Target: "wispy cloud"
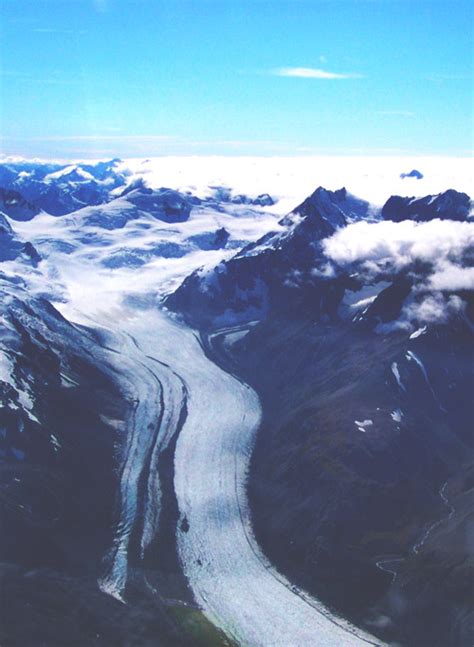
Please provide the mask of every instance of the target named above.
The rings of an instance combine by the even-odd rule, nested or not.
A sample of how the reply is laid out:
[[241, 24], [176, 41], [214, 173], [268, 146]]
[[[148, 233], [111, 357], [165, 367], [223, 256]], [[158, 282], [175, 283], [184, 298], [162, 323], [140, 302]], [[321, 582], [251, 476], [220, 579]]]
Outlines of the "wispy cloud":
[[401, 110], [377, 110], [376, 114], [384, 116], [408, 117], [412, 117], [415, 116], [415, 113], [411, 111]]
[[273, 69], [270, 73], [275, 76], [325, 80], [340, 79], [348, 79], [363, 78], [361, 74], [347, 73], [338, 73], [325, 70], [318, 68], [296, 67], [283, 67]]

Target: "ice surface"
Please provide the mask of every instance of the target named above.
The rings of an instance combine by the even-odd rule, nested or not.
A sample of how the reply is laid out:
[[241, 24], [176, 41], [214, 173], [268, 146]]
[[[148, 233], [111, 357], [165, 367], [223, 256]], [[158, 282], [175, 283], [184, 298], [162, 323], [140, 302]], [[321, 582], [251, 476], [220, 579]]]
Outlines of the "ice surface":
[[373, 425], [373, 421], [370, 419], [366, 419], [362, 421], [359, 421], [355, 420], [354, 423], [357, 427], [359, 431], [364, 432], [365, 432], [367, 427], [369, 427]]
[[390, 413], [391, 417], [395, 422], [400, 423], [402, 419], [403, 413], [400, 409], [397, 409]]
[[272, 567], [259, 548], [252, 533], [246, 488], [250, 457], [261, 417], [261, 408], [256, 394], [247, 386], [209, 361], [193, 331], [156, 312], [130, 321], [127, 325], [145, 353], [168, 364], [188, 387], [187, 417], [178, 439], [175, 456], [175, 488], [180, 514], [177, 539], [179, 552], [186, 574], [198, 603], [210, 619], [241, 644], [256, 645], [310, 645], [356, 645], [373, 642], [370, 638], [334, 616], [316, 600], [294, 587]]
[[393, 362], [391, 366], [391, 369], [394, 376], [396, 380], [398, 385], [402, 390], [406, 390], [405, 387], [401, 381], [400, 373], [399, 370], [397, 362]]
[[434, 400], [442, 411], [445, 411], [439, 400], [437, 396], [429, 379], [427, 371], [421, 359], [414, 352], [409, 350], [406, 354], [406, 358], [410, 361], [413, 360], [417, 364], [432, 395]]
[[411, 339], [415, 339], [422, 335], [426, 333], [427, 329], [427, 327], [426, 325], [422, 327], [417, 329], [417, 330], [410, 334], [409, 338]]

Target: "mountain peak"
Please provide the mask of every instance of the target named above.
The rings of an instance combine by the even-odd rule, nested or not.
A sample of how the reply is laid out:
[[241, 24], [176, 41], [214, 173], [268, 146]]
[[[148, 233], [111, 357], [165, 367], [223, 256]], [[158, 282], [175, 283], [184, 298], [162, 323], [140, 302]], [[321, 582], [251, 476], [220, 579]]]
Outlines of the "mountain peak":
[[409, 172], [405, 172], [400, 174], [400, 178], [402, 179], [409, 178], [413, 178], [418, 180], [423, 179], [424, 175], [419, 171], [415, 169], [413, 169]]
[[464, 221], [468, 219], [471, 203], [470, 197], [465, 193], [458, 192], [452, 188], [442, 193], [435, 195], [430, 195], [420, 198], [396, 196], [391, 196], [382, 209], [382, 219], [397, 222], [405, 220], [411, 220], [423, 222], [435, 219], [448, 220]]
[[299, 217], [308, 217], [313, 218], [316, 216], [324, 219], [332, 228], [337, 229], [357, 220], [367, 218], [369, 214], [369, 203], [356, 197], [349, 193], [345, 187], [332, 191], [320, 186], [316, 190], [290, 213], [282, 219], [281, 224], [285, 225], [292, 224], [295, 219], [295, 215]]

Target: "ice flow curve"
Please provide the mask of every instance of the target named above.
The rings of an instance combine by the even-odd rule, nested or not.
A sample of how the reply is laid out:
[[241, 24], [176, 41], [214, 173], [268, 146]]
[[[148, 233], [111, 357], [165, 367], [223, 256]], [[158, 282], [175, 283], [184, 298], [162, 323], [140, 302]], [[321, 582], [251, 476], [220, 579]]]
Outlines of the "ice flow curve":
[[144, 320], [136, 319], [131, 331], [145, 353], [169, 365], [187, 387], [187, 416], [178, 438], [175, 455], [175, 489], [181, 520], [177, 530], [177, 545], [182, 565], [197, 602], [210, 620], [240, 644], [255, 646], [347, 646], [380, 643], [329, 612], [320, 602], [292, 586], [266, 559], [253, 536], [246, 492], [246, 484], [251, 454], [261, 417], [261, 407], [257, 396], [251, 388], [210, 361], [203, 351], [198, 337], [193, 331], [159, 312]]

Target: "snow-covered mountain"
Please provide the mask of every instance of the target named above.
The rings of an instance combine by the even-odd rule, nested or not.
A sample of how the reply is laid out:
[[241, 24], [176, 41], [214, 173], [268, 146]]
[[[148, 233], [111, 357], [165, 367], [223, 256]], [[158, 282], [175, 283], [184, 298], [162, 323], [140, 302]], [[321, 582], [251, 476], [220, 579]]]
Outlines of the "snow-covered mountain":
[[417, 170], [415, 174], [405, 172], [407, 168], [412, 168], [413, 159], [400, 157], [304, 157], [173, 157], [96, 161], [67, 161], [47, 162], [26, 160], [19, 158], [0, 158], [0, 187], [17, 190], [27, 199], [52, 215], [65, 214], [87, 205], [102, 204], [128, 187], [145, 186], [154, 189], [168, 187], [183, 193], [188, 192], [215, 205], [231, 201], [267, 207], [272, 212], [283, 216], [310, 194], [318, 184], [334, 191], [340, 188], [342, 179], [350, 193], [363, 197], [372, 204], [382, 206], [390, 195], [422, 197], [442, 193], [450, 189], [469, 193], [474, 182], [471, 158], [416, 158]]
[[[285, 161], [203, 161], [199, 164], [171, 159], [62, 163], [4, 160], [0, 165], [0, 405], [0, 463], [2, 526], [8, 529], [8, 540], [0, 544], [0, 577], [8, 620], [0, 628], [0, 643], [31, 644], [32, 636], [47, 644], [69, 644], [72, 634], [83, 644], [111, 645], [204, 644], [311, 644], [346, 644], [467, 645], [472, 631], [469, 574], [472, 563], [472, 417], [474, 297], [474, 225], [463, 181], [446, 187], [450, 173], [435, 175], [429, 160], [419, 166], [423, 176], [400, 177], [408, 162], [392, 162], [383, 200], [354, 191], [352, 174], [346, 188], [313, 188], [337, 167], [298, 162], [285, 189]], [[358, 182], [377, 184], [377, 164]]]
[[[213, 268], [200, 269], [193, 273], [167, 301], [169, 308], [183, 311], [194, 324], [217, 326], [265, 318], [270, 311], [308, 310], [314, 315], [333, 317], [344, 303], [344, 295], [364, 291], [369, 303], [377, 297], [377, 287], [388, 281], [408, 286], [401, 294], [394, 317], [382, 312], [378, 315], [381, 322], [396, 321], [406, 299], [411, 295], [404, 307], [421, 312], [423, 300], [431, 294], [438, 300], [448, 298], [458, 290], [469, 289], [472, 269], [472, 227], [468, 222], [468, 196], [453, 191], [428, 198], [438, 216], [435, 221], [424, 224], [413, 224], [426, 220], [426, 200], [412, 201], [411, 217], [402, 217], [403, 209], [398, 212], [400, 219], [411, 221], [400, 227], [382, 220], [392, 208], [391, 204], [406, 203], [402, 198], [390, 197], [380, 214], [368, 208], [368, 204], [349, 196], [344, 189], [332, 193], [320, 188], [298, 207], [279, 222], [280, 230], [269, 233], [234, 256]], [[368, 313], [373, 314], [386, 296], [381, 296]], [[357, 304], [357, 297], [346, 296], [345, 301], [352, 300]], [[438, 205], [445, 205], [440, 218]], [[457, 281], [451, 274], [460, 272]]]
[[[94, 205], [106, 202], [110, 194], [116, 187], [125, 186], [126, 175], [116, 170], [120, 160], [114, 160], [92, 164], [62, 164], [56, 163], [44, 164], [39, 162], [15, 161], [0, 164], [0, 186], [6, 189], [17, 191], [26, 200], [35, 205], [39, 209], [56, 216], [64, 215], [87, 205]], [[25, 220], [30, 218], [21, 217], [17, 219]]]
[[468, 219], [472, 208], [471, 201], [467, 194], [458, 192], [454, 190], [449, 190], [441, 194], [419, 198], [420, 199], [396, 196], [392, 196], [383, 207], [382, 216], [384, 219], [399, 222], [403, 220], [427, 221], [435, 219], [464, 221]]

